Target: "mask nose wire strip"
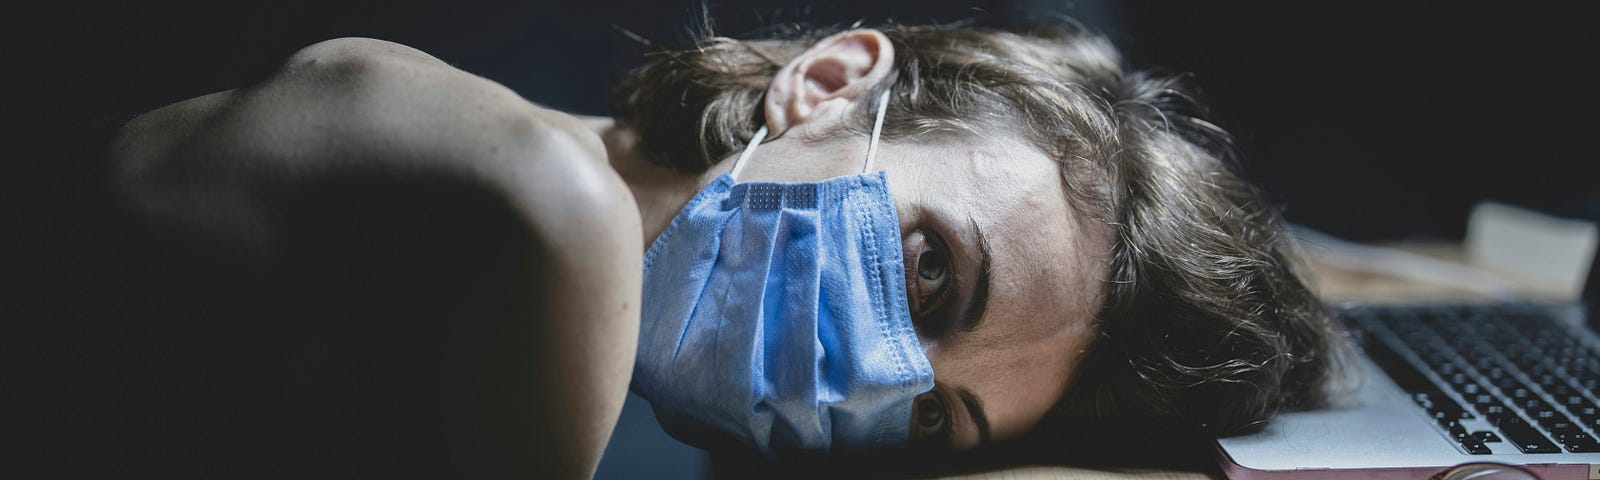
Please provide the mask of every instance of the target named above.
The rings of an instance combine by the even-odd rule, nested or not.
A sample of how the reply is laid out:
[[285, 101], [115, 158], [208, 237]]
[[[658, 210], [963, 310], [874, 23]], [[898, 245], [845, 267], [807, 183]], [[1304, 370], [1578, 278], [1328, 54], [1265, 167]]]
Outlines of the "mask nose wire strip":
[[882, 127], [884, 122], [887, 105], [890, 99], [890, 91], [886, 89], [880, 97], [877, 107], [875, 123], [872, 132], [866, 159], [863, 168], [863, 172], [871, 171]]
[[757, 146], [764, 140], [768, 133], [767, 127], [763, 125], [757, 131], [751, 139], [736, 161], [729, 175], [736, 181], [740, 171]]

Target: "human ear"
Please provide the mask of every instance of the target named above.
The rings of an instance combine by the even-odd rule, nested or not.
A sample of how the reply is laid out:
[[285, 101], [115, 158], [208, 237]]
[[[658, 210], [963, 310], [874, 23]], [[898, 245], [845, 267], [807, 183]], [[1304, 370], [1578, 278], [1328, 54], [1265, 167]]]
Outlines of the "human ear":
[[766, 96], [765, 105], [766, 125], [774, 138], [790, 128], [816, 119], [819, 115], [819, 106], [831, 101], [843, 101], [840, 107], [851, 108], [869, 88], [886, 78], [892, 69], [894, 58], [894, 48], [883, 33], [872, 29], [858, 29], [837, 34], [822, 40], [793, 60], [774, 76]]

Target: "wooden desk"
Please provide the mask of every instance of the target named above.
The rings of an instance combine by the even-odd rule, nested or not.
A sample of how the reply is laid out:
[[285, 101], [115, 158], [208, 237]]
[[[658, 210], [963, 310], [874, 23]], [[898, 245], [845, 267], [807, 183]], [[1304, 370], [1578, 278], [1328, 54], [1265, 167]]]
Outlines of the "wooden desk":
[[[1326, 302], [1343, 302], [1483, 301], [1491, 298], [1467, 289], [1418, 281], [1398, 276], [1374, 273], [1357, 265], [1353, 268], [1341, 267], [1328, 260], [1326, 253], [1319, 254], [1319, 249], [1309, 248], [1308, 252], [1307, 278], [1311, 285]], [[1379, 245], [1383, 248], [1449, 264], [1466, 266], [1502, 280], [1510, 287], [1510, 292], [1518, 297], [1533, 300], [1558, 301], [1570, 301], [1574, 299], [1569, 287], [1552, 283], [1548, 280], [1529, 276], [1524, 273], [1471, 265], [1459, 243], [1403, 243]]]

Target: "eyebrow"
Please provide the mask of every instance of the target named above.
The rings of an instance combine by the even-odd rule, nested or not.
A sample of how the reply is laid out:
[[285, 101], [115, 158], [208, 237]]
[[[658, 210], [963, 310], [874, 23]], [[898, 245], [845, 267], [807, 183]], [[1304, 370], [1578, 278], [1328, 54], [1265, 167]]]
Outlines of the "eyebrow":
[[969, 416], [977, 427], [979, 438], [979, 447], [987, 446], [990, 442], [990, 425], [982, 407], [982, 403], [975, 395], [965, 388], [959, 388], [958, 395], [969, 412]]
[[970, 332], [976, 329], [983, 321], [988, 307], [991, 263], [991, 249], [983, 231], [972, 217], [968, 216], [968, 221], [977, 238], [981, 256], [981, 260], [972, 294], [964, 309], [964, 313], [960, 323], [962, 331]]

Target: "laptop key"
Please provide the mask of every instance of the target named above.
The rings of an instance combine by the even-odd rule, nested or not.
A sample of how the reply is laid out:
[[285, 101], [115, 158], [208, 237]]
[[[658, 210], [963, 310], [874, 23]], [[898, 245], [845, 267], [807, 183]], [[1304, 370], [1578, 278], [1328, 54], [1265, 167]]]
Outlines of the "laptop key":
[[1456, 374], [1462, 372], [1458, 365], [1452, 362], [1448, 362], [1440, 365], [1436, 372], [1442, 376], [1447, 376]]
[[1557, 436], [1574, 433], [1580, 433], [1583, 431], [1573, 423], [1566, 421], [1557, 421], [1546, 424], [1542, 424], [1553, 436]]
[[1420, 406], [1426, 409], [1431, 409], [1435, 404], [1435, 400], [1447, 401], [1449, 399], [1443, 393], [1437, 390], [1425, 390], [1412, 393], [1413, 400]]
[[1506, 421], [1519, 418], [1515, 414], [1507, 412], [1495, 413], [1485, 414], [1484, 418], [1490, 425], [1497, 426]]
[[1452, 439], [1463, 442], [1471, 438], [1470, 433], [1461, 425], [1456, 421], [1452, 420], [1447, 422], [1446, 423], [1445, 428]]
[[1499, 426], [1506, 439], [1524, 453], [1558, 453], [1562, 451], [1530, 425], [1524, 422], [1508, 420], [1502, 422]]
[[1370, 357], [1404, 390], [1411, 393], [1414, 401], [1426, 410], [1431, 417], [1437, 420], [1448, 419], [1469, 419], [1475, 417], [1457, 402], [1442, 392], [1408, 361], [1401, 357], [1387, 345], [1380, 341], [1372, 341], [1363, 346]]
[[1520, 418], [1504, 404], [1496, 403], [1478, 407], [1478, 411], [1482, 414], [1484, 419], [1492, 425], [1497, 425], [1507, 418]]
[[1564, 383], [1561, 378], [1554, 374], [1547, 373], [1534, 377], [1536, 381], [1542, 388], [1549, 390], [1553, 389], [1557, 386]]
[[1526, 411], [1534, 412], [1548, 409], [1549, 405], [1541, 399], [1537, 398], [1529, 398], [1520, 400], [1514, 402], [1515, 405]]
[[1469, 437], [1460, 441], [1466, 451], [1470, 454], [1477, 455], [1488, 455], [1493, 453], [1486, 445], [1474, 438]]
[[1475, 439], [1483, 443], [1495, 443], [1502, 442], [1502, 440], [1495, 432], [1486, 430], [1484, 431], [1479, 431], [1472, 434]]
[[1600, 407], [1591, 402], [1585, 400], [1576, 405], [1569, 405], [1568, 410], [1572, 413], [1577, 416], [1581, 423], [1586, 424], [1594, 424], [1595, 420], [1600, 420]]
[[1581, 431], [1567, 431], [1569, 432], [1555, 433], [1551, 436], [1555, 437], [1556, 441], [1564, 445], [1571, 444], [1576, 444], [1593, 443], [1596, 441], [1588, 434]]
[[1522, 385], [1522, 381], [1510, 375], [1506, 375], [1498, 378], [1491, 378], [1490, 383], [1495, 386], [1506, 392], [1509, 392]]
[[[1424, 375], [1392, 349], [1381, 341], [1372, 341], [1363, 346], [1370, 356], [1402, 389], [1411, 393], [1434, 391], [1438, 389]], [[1441, 393], [1433, 398], [1440, 399], [1445, 398]]]
[[1452, 403], [1444, 404], [1438, 404], [1431, 408], [1427, 409], [1428, 414], [1436, 420], [1441, 421], [1448, 420], [1469, 419], [1474, 418], [1472, 414], [1454, 403], [1454, 401], [1449, 401]]

